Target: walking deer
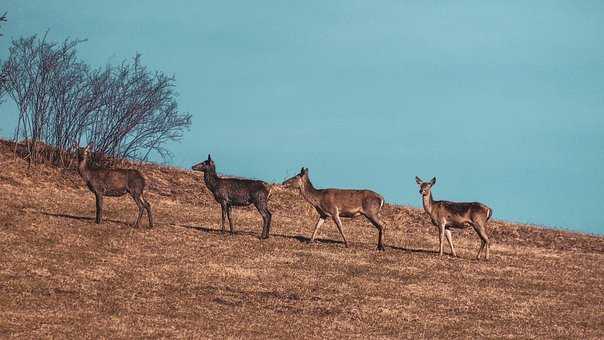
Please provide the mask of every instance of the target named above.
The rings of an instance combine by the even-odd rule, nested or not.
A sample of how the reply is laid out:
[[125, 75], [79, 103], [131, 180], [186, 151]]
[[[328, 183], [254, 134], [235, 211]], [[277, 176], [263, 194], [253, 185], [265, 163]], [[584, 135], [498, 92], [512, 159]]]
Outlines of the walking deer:
[[416, 182], [420, 188], [419, 192], [422, 196], [424, 210], [428, 213], [433, 224], [439, 228], [439, 255], [443, 256], [443, 244], [445, 235], [451, 248], [452, 255], [457, 256], [452, 243], [451, 228], [464, 228], [472, 226], [482, 241], [476, 258], [480, 259], [481, 252], [485, 249], [485, 259], [489, 259], [489, 253], [490, 243], [485, 230], [486, 223], [492, 216], [493, 210], [484, 204], [477, 202], [464, 202], [434, 201], [432, 197], [431, 190], [436, 182], [435, 176], [430, 182], [424, 182], [418, 177], [416, 177]]
[[298, 188], [303, 198], [315, 208], [319, 215], [315, 228], [310, 241], [313, 242], [320, 227], [324, 222], [326, 218], [331, 217], [335, 223], [343, 239], [345, 246], [348, 247], [348, 243], [344, 234], [340, 217], [346, 217], [351, 218], [362, 214], [379, 230], [377, 249], [383, 252], [384, 248], [384, 225], [378, 220], [378, 215], [383, 205], [384, 201], [383, 197], [373, 191], [367, 190], [327, 189], [315, 189], [312, 184], [309, 178], [309, 172], [307, 168], [302, 168], [299, 174], [282, 182], [285, 186]]
[[84, 150], [80, 149], [78, 154], [79, 158], [79, 173], [84, 180], [89, 190], [95, 194], [96, 200], [96, 224], [102, 223], [103, 196], [116, 197], [122, 196], [127, 193], [131, 195], [138, 207], [139, 213], [134, 227], [138, 228], [142, 215], [146, 209], [149, 221], [149, 227], [153, 228], [153, 219], [150, 205], [145, 199], [143, 193], [145, 185], [145, 179], [139, 171], [134, 169], [90, 169], [87, 164], [90, 157], [90, 151], [88, 145]]
[[253, 203], [263, 219], [263, 228], [260, 238], [265, 239], [269, 237], [271, 219], [272, 215], [268, 208], [268, 200], [270, 192], [270, 188], [269, 184], [262, 181], [236, 178], [222, 178], [217, 175], [215, 164], [210, 155], [208, 155], [208, 159], [205, 161], [192, 166], [192, 170], [204, 172], [204, 180], [207, 187], [212, 193], [216, 201], [220, 204], [222, 211], [222, 232], [225, 232], [225, 215], [228, 219], [231, 235], [234, 231], [231, 216], [231, 208], [234, 206], [247, 206]]

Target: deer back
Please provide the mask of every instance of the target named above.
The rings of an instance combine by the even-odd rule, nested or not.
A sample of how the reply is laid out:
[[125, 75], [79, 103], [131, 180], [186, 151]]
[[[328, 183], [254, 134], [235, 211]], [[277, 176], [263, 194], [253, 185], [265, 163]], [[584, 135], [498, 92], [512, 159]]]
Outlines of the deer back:
[[321, 208], [326, 212], [330, 213], [334, 212], [336, 207], [338, 212], [344, 216], [348, 215], [353, 216], [360, 214], [364, 214], [375, 210], [379, 210], [383, 204], [383, 198], [378, 194], [372, 191], [368, 190], [331, 189], [324, 189], [320, 191], [322, 195], [320, 201]]
[[125, 194], [127, 192], [142, 192], [145, 186], [145, 180], [141, 173], [137, 170], [131, 169], [95, 169], [93, 170], [88, 170], [89, 174], [88, 177], [87, 184], [91, 190], [98, 191], [109, 196], [117, 196]]
[[261, 196], [268, 197], [269, 187], [265, 182], [257, 180], [242, 179], [234, 178], [218, 178], [213, 193], [217, 200], [223, 200], [234, 205], [244, 205], [251, 204]]
[[462, 202], [440, 201], [434, 201], [432, 209], [434, 222], [439, 223], [444, 220], [451, 224], [462, 225], [474, 222], [483, 222], [488, 219], [490, 212], [490, 208], [479, 202]]

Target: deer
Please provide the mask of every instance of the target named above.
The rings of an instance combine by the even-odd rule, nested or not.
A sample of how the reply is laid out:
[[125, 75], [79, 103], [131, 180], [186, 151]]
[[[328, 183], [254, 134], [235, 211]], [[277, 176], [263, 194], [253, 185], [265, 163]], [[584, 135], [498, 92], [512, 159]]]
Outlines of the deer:
[[89, 190], [95, 195], [96, 201], [96, 216], [95, 223], [102, 224], [103, 197], [119, 197], [128, 193], [133, 199], [138, 207], [139, 211], [134, 227], [138, 228], [141, 219], [146, 209], [149, 222], [149, 228], [153, 228], [153, 220], [151, 206], [144, 197], [145, 179], [141, 172], [135, 169], [90, 169], [88, 163], [90, 156], [90, 149], [88, 145], [83, 150], [79, 149], [78, 155], [79, 160], [78, 171], [80, 175], [84, 180]]
[[348, 247], [348, 242], [343, 231], [341, 217], [352, 218], [361, 215], [365, 216], [379, 232], [378, 239], [377, 250], [384, 251], [384, 226], [379, 219], [378, 215], [385, 201], [382, 196], [370, 190], [335, 189], [331, 188], [327, 189], [316, 189], [310, 181], [308, 168], [301, 167], [300, 173], [284, 181], [282, 185], [288, 188], [298, 188], [301, 195], [307, 202], [315, 208], [319, 215], [313, 233], [309, 242], [313, 243], [319, 229], [328, 217], [333, 219], [344, 242], [345, 247]]
[[456, 228], [460, 229], [472, 226], [481, 240], [481, 244], [476, 259], [479, 260], [481, 252], [484, 250], [485, 258], [488, 261], [489, 255], [490, 242], [485, 229], [487, 223], [492, 216], [493, 210], [484, 204], [477, 202], [464, 202], [434, 201], [432, 195], [431, 190], [437, 181], [435, 176], [429, 182], [425, 182], [416, 176], [416, 182], [420, 188], [419, 193], [422, 195], [423, 207], [425, 211], [429, 216], [432, 223], [439, 228], [439, 256], [443, 256], [443, 249], [444, 237], [446, 236], [451, 249], [452, 256], [457, 257], [452, 241], [451, 229]]
[[272, 187], [267, 183], [259, 180], [255, 180], [239, 178], [224, 178], [217, 175], [215, 164], [209, 153], [207, 160], [192, 166], [192, 171], [199, 171], [204, 173], [204, 181], [207, 187], [212, 193], [216, 201], [220, 204], [222, 212], [221, 227], [222, 234], [225, 232], [225, 218], [228, 218], [230, 233], [233, 236], [234, 230], [231, 215], [231, 210], [233, 206], [245, 206], [254, 205], [262, 217], [263, 221], [260, 239], [265, 239], [269, 238], [270, 227], [272, 215], [268, 207], [268, 201]]

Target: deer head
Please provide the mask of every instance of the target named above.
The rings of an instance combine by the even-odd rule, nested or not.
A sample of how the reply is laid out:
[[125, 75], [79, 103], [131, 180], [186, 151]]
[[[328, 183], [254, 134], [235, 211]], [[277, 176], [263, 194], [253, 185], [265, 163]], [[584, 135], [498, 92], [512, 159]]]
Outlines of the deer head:
[[286, 180], [282, 183], [283, 186], [288, 187], [294, 187], [298, 188], [302, 187], [303, 183], [303, 181], [307, 178], [308, 174], [308, 168], [306, 168], [302, 167], [299, 174], [296, 175]]
[[91, 154], [90, 148], [91, 144], [86, 145], [88, 146], [83, 147], [79, 147], [77, 148], [78, 158], [80, 161], [84, 159], [89, 159]]
[[208, 159], [200, 163], [196, 164], [192, 166], [192, 170], [204, 172], [211, 169], [215, 169], [215, 165], [212, 159], [210, 154], [208, 154]]
[[433, 177], [430, 182], [426, 182], [422, 181], [419, 177], [416, 176], [416, 182], [420, 188], [419, 193], [423, 196], [428, 196], [430, 195], [432, 186], [436, 183], [436, 177]]

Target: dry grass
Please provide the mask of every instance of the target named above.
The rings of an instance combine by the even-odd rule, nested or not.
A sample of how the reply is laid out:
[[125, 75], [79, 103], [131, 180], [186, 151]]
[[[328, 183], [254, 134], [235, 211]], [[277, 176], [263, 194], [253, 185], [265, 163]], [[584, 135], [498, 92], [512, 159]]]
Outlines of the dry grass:
[[235, 209], [236, 236], [222, 235], [219, 230], [220, 211], [197, 174], [177, 169], [143, 166], [149, 184], [148, 197], [156, 214], [156, 229], [131, 229], [137, 208], [128, 197], [106, 200], [105, 224], [94, 225], [94, 199], [76, 173], [41, 164], [29, 170], [25, 161], [13, 158], [7, 143], [0, 145], [0, 337], [180, 337], [311, 338], [336, 337], [430, 338], [471, 337], [604, 338], [604, 238], [600, 237], [501, 222], [492, 223], [489, 231], [493, 238], [492, 261], [473, 261], [480, 242], [472, 231], [457, 232], [454, 238], [461, 258], [436, 257], [436, 233], [423, 212], [414, 208], [387, 205], [381, 215], [387, 225], [385, 253], [376, 252], [377, 232], [361, 219], [343, 221], [352, 248], [344, 249], [333, 222], [324, 224], [317, 244], [306, 243], [316, 216], [294, 192], [277, 190], [270, 199], [274, 217], [270, 240], [260, 241], [260, 216], [252, 209]]

